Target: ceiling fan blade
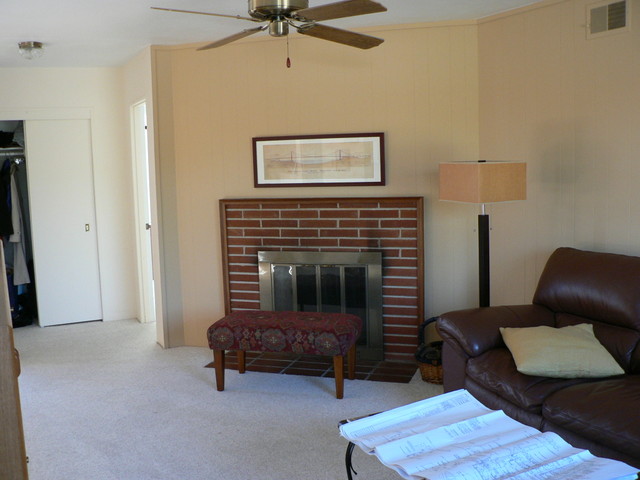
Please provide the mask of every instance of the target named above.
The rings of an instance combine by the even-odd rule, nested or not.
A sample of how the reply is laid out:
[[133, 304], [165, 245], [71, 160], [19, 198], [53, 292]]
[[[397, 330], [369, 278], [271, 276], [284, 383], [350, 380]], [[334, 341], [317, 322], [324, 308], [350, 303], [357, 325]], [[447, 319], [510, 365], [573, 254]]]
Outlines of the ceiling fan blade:
[[204, 15], [214, 16], [219, 17], [233, 18], [237, 19], [253, 21], [260, 21], [262, 20], [257, 20], [253, 18], [240, 16], [241, 15], [229, 15], [212, 13], [195, 11], [177, 9], [157, 7], [149, 7], [152, 9], [172, 12], [185, 13]]
[[351, 46], [362, 49], [367, 49], [375, 47], [384, 42], [383, 39], [350, 31], [327, 26], [319, 24], [310, 24], [298, 28], [298, 32], [302, 34]]
[[201, 47], [197, 48], [198, 51], [202, 50], [206, 50], [222, 46], [232, 42], [246, 37], [264, 30], [269, 27], [267, 25], [245, 30]]
[[329, 4], [298, 10], [292, 16], [297, 19], [302, 19], [310, 21], [321, 21], [347, 17], [388, 11], [386, 7], [372, 0], [346, 0]]

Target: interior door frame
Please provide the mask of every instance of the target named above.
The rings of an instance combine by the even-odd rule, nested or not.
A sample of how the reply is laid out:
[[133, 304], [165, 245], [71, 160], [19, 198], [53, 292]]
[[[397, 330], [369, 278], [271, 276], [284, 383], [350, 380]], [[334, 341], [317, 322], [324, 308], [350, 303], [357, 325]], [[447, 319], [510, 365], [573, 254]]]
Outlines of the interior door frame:
[[154, 274], [152, 257], [153, 253], [151, 230], [154, 226], [151, 217], [151, 208], [149, 164], [146, 101], [142, 100], [130, 106], [133, 178], [136, 226], [135, 227], [138, 256], [139, 319], [143, 324], [156, 321], [154, 290]]
[[[139, 277], [141, 276], [140, 269], [150, 270], [153, 277], [152, 285], [153, 294], [147, 293], [147, 297], [153, 297], [153, 307], [146, 307], [152, 309], [156, 325], [156, 342], [165, 349], [169, 346], [169, 332], [164, 319], [162, 265], [159, 225], [159, 211], [155, 156], [155, 140], [153, 124], [153, 103], [147, 98], [141, 98], [130, 104], [130, 122], [132, 174], [132, 179], [136, 204], [135, 208], [137, 252], [139, 267]], [[146, 159], [136, 154], [136, 126], [135, 109], [144, 104], [145, 108], [146, 120], [145, 138], [146, 144]], [[146, 222], [139, 213], [148, 207], [149, 221], [151, 228], [148, 232], [150, 236], [150, 259], [144, 250], [149, 245], [142, 245], [140, 240], [146, 236], [141, 235], [138, 228]], [[142, 168], [140, 161], [144, 161], [148, 177], [147, 191], [145, 195], [149, 205], [140, 205], [140, 190], [144, 190], [144, 186], [140, 186], [141, 176], [139, 172]], [[139, 298], [141, 315], [146, 316], [142, 308], [142, 302], [144, 302], [142, 289], [148, 287], [140, 284]], [[146, 260], [151, 262], [151, 265], [141, 265]], [[139, 282], [143, 280], [139, 278]]]

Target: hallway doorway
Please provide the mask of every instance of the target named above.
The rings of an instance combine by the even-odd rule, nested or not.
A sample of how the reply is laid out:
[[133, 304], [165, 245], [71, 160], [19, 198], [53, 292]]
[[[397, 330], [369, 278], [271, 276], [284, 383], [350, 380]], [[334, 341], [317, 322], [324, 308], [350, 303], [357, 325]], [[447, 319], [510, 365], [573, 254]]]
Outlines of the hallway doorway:
[[132, 145], [134, 169], [134, 190], [136, 205], [136, 234], [138, 253], [138, 268], [140, 299], [139, 309], [142, 323], [155, 322], [156, 316], [154, 286], [154, 275], [152, 257], [151, 212], [149, 164], [146, 102], [142, 101], [132, 106]]

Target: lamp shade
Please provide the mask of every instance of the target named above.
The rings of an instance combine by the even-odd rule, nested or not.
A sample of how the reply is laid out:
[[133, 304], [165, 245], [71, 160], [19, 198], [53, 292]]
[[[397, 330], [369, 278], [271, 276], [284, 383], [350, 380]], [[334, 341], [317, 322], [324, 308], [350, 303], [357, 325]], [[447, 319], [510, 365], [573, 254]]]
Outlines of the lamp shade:
[[526, 200], [526, 162], [498, 162], [480, 161], [478, 162], [459, 162], [441, 163], [439, 167], [439, 200], [475, 203], [488, 203], [521, 200]]

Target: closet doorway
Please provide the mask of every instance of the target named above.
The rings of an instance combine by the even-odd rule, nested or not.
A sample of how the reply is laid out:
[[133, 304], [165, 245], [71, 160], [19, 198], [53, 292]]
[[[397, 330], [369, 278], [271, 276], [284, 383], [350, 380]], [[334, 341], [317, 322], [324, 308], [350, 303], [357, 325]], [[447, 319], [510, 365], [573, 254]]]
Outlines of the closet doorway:
[[[28, 311], [33, 313], [31, 321], [22, 324], [36, 323], [45, 326], [102, 320], [103, 316], [97, 236], [93, 168], [93, 148], [91, 130], [91, 111], [86, 109], [18, 110], [0, 110], [0, 127], [12, 127], [14, 146], [20, 146], [20, 153], [16, 177], [21, 200], [24, 239], [30, 283], [24, 286], [11, 285], [10, 292], [29, 297]], [[23, 308], [23, 299], [19, 298], [16, 304]]]
[[2, 121], [0, 123], [0, 196], [3, 200], [0, 204], [0, 236], [3, 242], [4, 264], [7, 278], [0, 281], [6, 283], [6, 293], [10, 307], [12, 327], [19, 327], [32, 324], [37, 317], [37, 312], [32, 259], [31, 238], [25, 157], [23, 121]]

